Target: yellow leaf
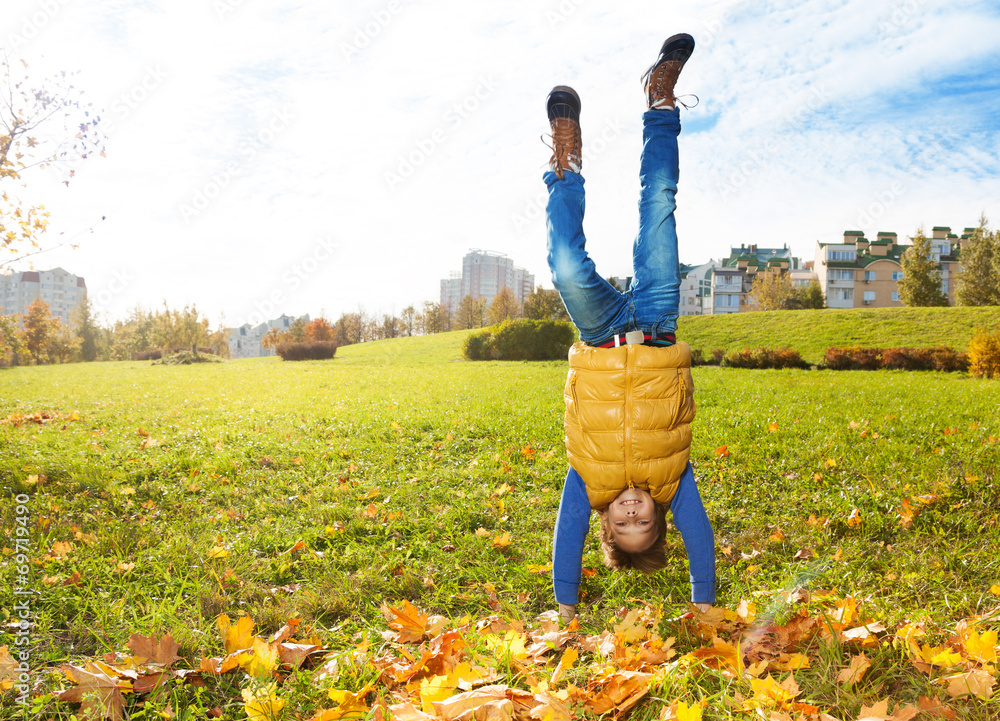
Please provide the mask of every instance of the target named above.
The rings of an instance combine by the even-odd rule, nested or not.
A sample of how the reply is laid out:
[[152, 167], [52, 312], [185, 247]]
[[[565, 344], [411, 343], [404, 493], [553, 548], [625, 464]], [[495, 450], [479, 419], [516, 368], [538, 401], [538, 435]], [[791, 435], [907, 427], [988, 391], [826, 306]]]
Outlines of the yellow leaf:
[[834, 468], [838, 465], [836, 459], [832, 458], [827, 458], [826, 461], [826, 466], [830, 468]]
[[990, 593], [996, 595], [1000, 595], [1000, 584], [994, 584], [989, 589]]
[[774, 422], [768, 425], [768, 432], [771, 433], [777, 432], [779, 429], [779, 424], [776, 422]]
[[285, 702], [276, 696], [276, 683], [271, 683], [256, 689], [250, 687], [242, 689], [241, 694], [244, 700], [244, 706], [247, 717], [250, 721], [272, 721], [278, 717], [284, 706]]
[[207, 560], [219, 559], [228, 557], [229, 551], [220, 545], [216, 545], [209, 549], [206, 556]]
[[776, 529], [769, 537], [769, 540], [773, 542], [780, 542], [785, 540], [785, 535], [780, 529]]
[[261, 638], [255, 636], [252, 641], [253, 649], [253, 654], [246, 664], [241, 664], [250, 676], [263, 680], [271, 677], [279, 666], [277, 644], [271, 645]]
[[994, 630], [987, 630], [980, 635], [973, 628], [959, 634], [964, 643], [969, 658], [980, 663], [993, 663], [997, 661], [1000, 648], [997, 644], [998, 640], [998, 633]]
[[486, 529], [482, 527], [480, 527], [476, 529], [475, 534], [478, 536], [489, 536], [490, 532]]
[[730, 452], [727, 445], [724, 445], [717, 448], [715, 452], [716, 456], [721, 457], [728, 457], [730, 454]]
[[527, 570], [531, 573], [545, 574], [551, 571], [552, 567], [551, 563], [541, 565], [531, 564], [527, 564]]
[[495, 548], [501, 548], [510, 545], [511, 541], [511, 537], [508, 531], [493, 538], [491, 545]]
[[227, 655], [239, 650], [251, 648], [253, 644], [252, 639], [252, 632], [254, 624], [251, 618], [247, 616], [240, 617], [234, 625], [230, 625], [230, 618], [222, 613], [217, 619], [217, 624]]
[[425, 678], [420, 681], [420, 685], [419, 694], [423, 710], [427, 713], [434, 713], [434, 708], [433, 703], [443, 701], [451, 696], [456, 687], [455, 683], [446, 676], [432, 676], [434, 677]]
[[847, 523], [850, 527], [855, 528], [861, 524], [861, 519], [860, 512], [858, 508], [854, 508], [848, 518]]
[[559, 663], [553, 673], [551, 679], [551, 684], [556, 684], [564, 672], [571, 668], [574, 665], [578, 658], [578, 652], [574, 649], [567, 649], [563, 654]]
[[701, 721], [703, 707], [701, 703], [697, 703], [689, 706], [683, 701], [678, 701], [676, 706], [675, 717], [677, 721]]

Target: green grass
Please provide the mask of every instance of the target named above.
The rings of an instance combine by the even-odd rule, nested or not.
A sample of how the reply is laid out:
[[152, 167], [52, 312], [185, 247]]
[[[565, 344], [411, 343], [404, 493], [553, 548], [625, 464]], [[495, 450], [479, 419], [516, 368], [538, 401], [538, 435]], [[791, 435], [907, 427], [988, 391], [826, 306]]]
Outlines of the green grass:
[[926, 347], [945, 346], [964, 351], [976, 329], [983, 326], [1000, 327], [1000, 307], [966, 308], [901, 308], [842, 310], [838, 309], [758, 312], [710, 316], [684, 316], [679, 319], [678, 336], [692, 347], [708, 354], [712, 349], [737, 350], [742, 349], [788, 347], [798, 351], [810, 363], [819, 363], [828, 347], [859, 345], [873, 347]]
[[[528, 568], [546, 563], [565, 464], [562, 436], [564, 363], [472, 363], [459, 360], [463, 332], [344, 347], [333, 361], [284, 363], [272, 358], [169, 368], [142, 363], [102, 363], [8, 369], [0, 373], [0, 418], [43, 411], [61, 415], [48, 423], [0, 424], [0, 480], [5, 534], [14, 527], [14, 495], [27, 493], [34, 535], [32, 583], [45, 592], [34, 605], [33, 669], [123, 650], [131, 633], [172, 634], [189, 662], [222, 652], [214, 621], [218, 613], [249, 614], [265, 636], [295, 615], [330, 648], [345, 650], [386, 630], [379, 604], [407, 599], [432, 612], [477, 619], [496, 613], [526, 622], [553, 606], [549, 576]], [[1000, 442], [1000, 384], [951, 373], [776, 371], [697, 368], [693, 463], [718, 542], [719, 604], [734, 609], [744, 597], [780, 616], [788, 611], [780, 592], [791, 587], [830, 588], [865, 599], [865, 612], [892, 626], [921, 620], [943, 638], [957, 620], [1000, 604], [990, 585], [1000, 583]], [[683, 612], [689, 591], [682, 543], [676, 533], [668, 539], [669, 568], [650, 576], [606, 571], [592, 533], [584, 563], [598, 572], [583, 583], [582, 623], [594, 632], [611, 626], [622, 607], [647, 599], [671, 617]], [[848, 650], [826, 649], [828, 663], [795, 674], [810, 701], [856, 709], [892, 693], [901, 700], [932, 691], [921, 674], [900, 671], [899, 650], [889, 645], [874, 653], [873, 677], [884, 679], [844, 701], [832, 680]], [[210, 689], [175, 688], [185, 704], [222, 704], [229, 718], [243, 713], [226, 677]], [[720, 697], [734, 682], [710, 672], [668, 682], [704, 698]], [[902, 500], [924, 494], [937, 495], [906, 530], [899, 524]], [[965, 719], [996, 718], [998, 701], [954, 701]], [[305, 708], [326, 695], [303, 681], [289, 681], [288, 694]], [[12, 598], [13, 553], [3, 551], [1, 597]], [[685, 319], [681, 337], [693, 338], [702, 319]], [[72, 552], [56, 559], [51, 552], [56, 541], [73, 543]], [[690, 635], [677, 637], [682, 653], [701, 644]], [[489, 541], [509, 532], [513, 543], [498, 550]], [[48, 701], [46, 714], [68, 714], [67, 706]], [[651, 702], [637, 712], [643, 720], [659, 713]], [[816, 554], [809, 562], [794, 559], [802, 547]], [[12, 620], [10, 604], [4, 602], [0, 625]], [[861, 525], [847, 523], [857, 507]], [[81, 583], [62, 585], [75, 571]], [[784, 541], [768, 540], [780, 528]], [[288, 552], [300, 540], [306, 550]]]

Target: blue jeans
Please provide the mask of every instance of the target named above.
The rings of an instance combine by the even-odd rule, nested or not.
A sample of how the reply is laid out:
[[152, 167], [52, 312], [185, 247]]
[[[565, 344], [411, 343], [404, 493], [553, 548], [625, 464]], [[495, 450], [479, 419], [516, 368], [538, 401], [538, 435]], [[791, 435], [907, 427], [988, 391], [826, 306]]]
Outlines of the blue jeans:
[[640, 163], [639, 229], [633, 245], [633, 278], [629, 288], [622, 293], [600, 276], [586, 250], [583, 223], [585, 204], [584, 179], [580, 174], [566, 171], [561, 181], [551, 169], [542, 178], [548, 187], [547, 217], [548, 260], [554, 284], [583, 342], [597, 343], [617, 334], [637, 329], [652, 335], [675, 331], [678, 312], [680, 277], [674, 209], [679, 172], [677, 137], [680, 131], [679, 110], [648, 110], [643, 116], [643, 146]]

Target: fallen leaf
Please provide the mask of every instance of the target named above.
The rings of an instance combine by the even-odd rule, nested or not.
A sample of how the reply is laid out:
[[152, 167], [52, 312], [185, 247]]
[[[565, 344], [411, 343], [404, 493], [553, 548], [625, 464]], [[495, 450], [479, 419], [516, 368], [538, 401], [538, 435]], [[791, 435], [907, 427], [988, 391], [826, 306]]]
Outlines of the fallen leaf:
[[849, 686], [860, 682], [868, 669], [871, 665], [871, 661], [862, 653], [852, 657], [850, 665], [839, 673], [837, 677], [838, 683]]
[[974, 669], [963, 673], [946, 677], [941, 681], [948, 682], [947, 691], [952, 697], [959, 697], [971, 694], [984, 699], [991, 698], [996, 681], [992, 675], [981, 669]]
[[176, 653], [179, 647], [169, 632], [158, 640], [154, 637], [147, 637], [133, 633], [127, 644], [137, 664], [141, 665], [150, 662], [167, 668], [180, 658]]
[[251, 618], [247, 616], [239, 617], [235, 624], [231, 625], [229, 617], [222, 613], [217, 619], [217, 625], [227, 654], [231, 654], [237, 651], [251, 648], [253, 644], [252, 638], [252, 632], [254, 624]]
[[858, 527], [862, 523], [861, 519], [860, 512], [858, 508], [854, 508], [848, 518], [847, 523], [850, 527], [854, 528]]
[[507, 546], [511, 544], [511, 537], [509, 532], [505, 532], [505, 533], [495, 536], [491, 542], [492, 547], [497, 548], [502, 548]]
[[96, 710], [101, 717], [109, 716], [115, 721], [121, 721], [125, 718], [123, 692], [130, 692], [132, 687], [130, 682], [113, 678], [93, 664], [89, 663], [83, 669], [66, 663], [60, 667], [70, 681], [76, 684], [74, 688], [63, 691], [57, 697], [63, 701], [81, 704], [80, 711], [86, 714]]
[[716, 457], [728, 457], [730, 454], [727, 444], [719, 447], [715, 451]]

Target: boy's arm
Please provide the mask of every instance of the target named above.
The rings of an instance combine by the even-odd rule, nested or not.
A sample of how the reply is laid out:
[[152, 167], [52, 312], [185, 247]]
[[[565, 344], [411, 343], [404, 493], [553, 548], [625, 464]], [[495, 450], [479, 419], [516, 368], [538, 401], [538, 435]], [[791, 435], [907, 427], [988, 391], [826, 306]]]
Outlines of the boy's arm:
[[716, 588], [714, 533], [700, 497], [691, 464], [688, 463], [680, 479], [677, 491], [671, 502], [671, 510], [674, 523], [680, 532], [687, 552], [692, 589], [691, 602], [697, 605], [714, 603]]
[[574, 469], [570, 468], [565, 481], [556, 521], [553, 543], [552, 574], [555, 597], [560, 609], [560, 615], [566, 619], [571, 620], [578, 600], [578, 588], [581, 580], [583, 548], [588, 531], [591, 508], [582, 479]]

